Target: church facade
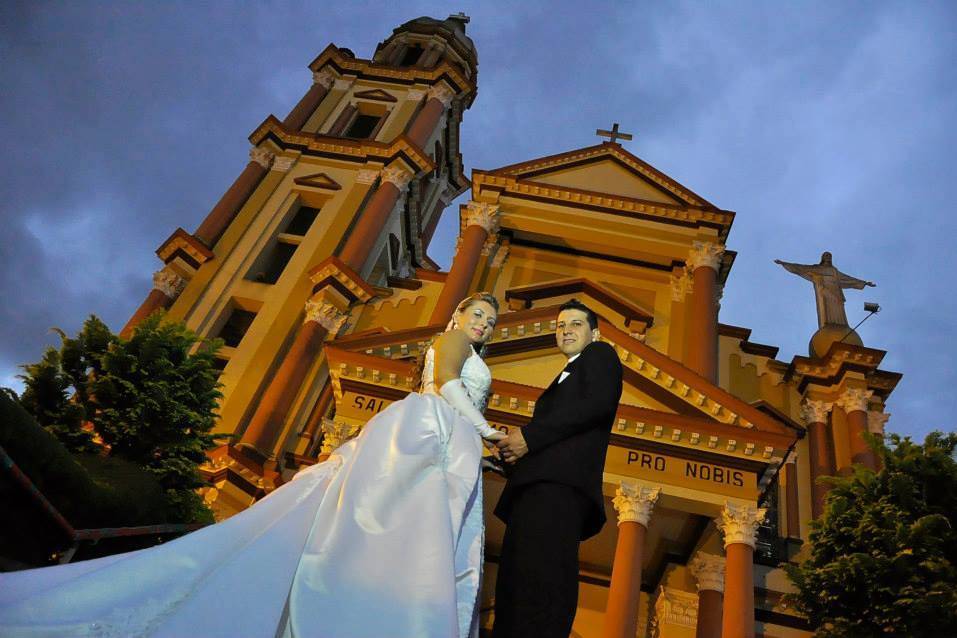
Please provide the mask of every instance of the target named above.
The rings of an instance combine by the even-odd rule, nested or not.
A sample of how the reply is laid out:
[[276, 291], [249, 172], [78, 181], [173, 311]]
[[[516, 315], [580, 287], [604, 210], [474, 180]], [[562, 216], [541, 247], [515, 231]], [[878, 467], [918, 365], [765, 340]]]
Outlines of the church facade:
[[[623, 148], [615, 127], [610, 142], [465, 175], [459, 150], [459, 126], [477, 91], [477, 55], [461, 14], [442, 20], [419, 18], [399, 27], [366, 59], [331, 44], [312, 62], [313, 84], [284, 120], [270, 115], [252, 134], [249, 163], [193, 233], [179, 228], [156, 251], [163, 263], [150, 293], [123, 332], [160, 308], [206, 338], [223, 338], [219, 432], [234, 435], [233, 442], [212, 451], [203, 472], [212, 483], [204, 495], [220, 519], [242, 510], [361, 430], [366, 420], [415, 388], [415, 360], [446, 323], [456, 303], [475, 290], [491, 290], [503, 306], [486, 359], [494, 379], [486, 417], [502, 431], [527, 424], [537, 397], [564, 365], [553, 336], [558, 305], [575, 296], [599, 313], [602, 339], [614, 346], [624, 366], [624, 388], [603, 474], [609, 524], [581, 549], [579, 606], [573, 635], [584, 637], [809, 636], [812, 626], [781, 604], [789, 585], [779, 564], [799, 559], [811, 519], [820, 515], [825, 489], [815, 478], [848, 471], [853, 463], [876, 464], [861, 435], [884, 430], [884, 404], [901, 376], [878, 368], [885, 352], [864, 346], [834, 306], [835, 290], [810, 266], [784, 265], [814, 282], [824, 314], [807, 356], [778, 361], [776, 347], [750, 341], [748, 328], [719, 323], [719, 301], [736, 255], [726, 247], [735, 213], [714, 205]], [[459, 207], [460, 232], [452, 267], [445, 273], [425, 254], [439, 218], [451, 202], [470, 189], [469, 202]], [[494, 579], [504, 526], [488, 513], [482, 623], [492, 626]], [[504, 484], [501, 478], [485, 474], [486, 512], [491, 512]]]

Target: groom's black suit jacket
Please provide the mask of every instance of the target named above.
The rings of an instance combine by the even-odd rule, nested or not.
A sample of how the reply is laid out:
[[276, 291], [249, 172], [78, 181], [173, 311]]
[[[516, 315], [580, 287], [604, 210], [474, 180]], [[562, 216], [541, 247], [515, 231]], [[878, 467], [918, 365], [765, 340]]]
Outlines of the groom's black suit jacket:
[[537, 400], [531, 421], [521, 429], [529, 452], [512, 466], [506, 466], [508, 480], [495, 511], [496, 515], [507, 524], [515, 494], [524, 486], [536, 482], [554, 482], [575, 487], [587, 497], [593, 507], [583, 526], [581, 540], [598, 533], [605, 521], [602, 487], [603, 470], [610, 433], [622, 391], [622, 365], [613, 347], [603, 342], [594, 342], [585, 347], [577, 359], [565, 367], [569, 375], [562, 383], [558, 383], [559, 375]]

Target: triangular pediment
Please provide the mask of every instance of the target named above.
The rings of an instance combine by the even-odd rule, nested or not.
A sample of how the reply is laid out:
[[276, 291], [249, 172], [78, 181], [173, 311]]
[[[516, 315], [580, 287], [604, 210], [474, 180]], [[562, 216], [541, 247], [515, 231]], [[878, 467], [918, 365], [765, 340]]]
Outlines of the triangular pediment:
[[294, 180], [297, 185], [317, 188], [329, 190], [341, 190], [341, 185], [325, 173], [321, 172], [299, 177]]
[[381, 89], [373, 89], [354, 93], [354, 97], [387, 102], [397, 102], [397, 98], [394, 96]]
[[519, 180], [587, 192], [597, 193], [667, 205], [683, 207], [687, 206], [714, 209], [713, 205], [676, 181], [616, 144], [604, 143], [599, 145], [515, 164], [490, 171], [494, 174], [512, 177]]

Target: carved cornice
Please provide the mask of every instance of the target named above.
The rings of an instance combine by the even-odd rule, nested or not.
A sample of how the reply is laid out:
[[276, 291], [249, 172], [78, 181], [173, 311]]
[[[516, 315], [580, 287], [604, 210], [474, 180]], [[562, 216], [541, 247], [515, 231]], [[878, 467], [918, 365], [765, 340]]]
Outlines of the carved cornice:
[[847, 413], [855, 411], [861, 411], [866, 412], [868, 409], [868, 402], [873, 395], [873, 391], [861, 388], [845, 388], [841, 395], [834, 403], [839, 406]]
[[168, 264], [179, 258], [194, 270], [207, 261], [213, 258], [213, 253], [203, 242], [183, 229], [179, 228], [157, 249], [156, 254], [164, 263]]
[[827, 423], [827, 418], [833, 407], [833, 403], [805, 398], [801, 404], [801, 416], [807, 426], [813, 423]]
[[712, 268], [715, 272], [719, 271], [722, 257], [724, 253], [725, 249], [723, 245], [712, 242], [693, 241], [686, 264], [689, 272], [693, 273], [696, 268], [703, 267], [707, 267]]
[[160, 270], [155, 272], [153, 276], [153, 287], [161, 292], [171, 299], [176, 299], [188, 283], [187, 280], [175, 272], [168, 265]]
[[329, 157], [342, 161], [350, 161], [364, 164], [371, 161], [387, 164], [397, 159], [407, 163], [411, 170], [418, 172], [432, 172], [436, 165], [426, 152], [413, 143], [404, 135], [400, 135], [388, 143], [371, 140], [353, 140], [348, 138], [328, 136], [299, 131], [288, 131], [275, 116], [270, 115], [250, 136], [250, 142], [255, 145], [267, 139], [283, 150], [298, 151], [304, 155]]
[[710, 590], [720, 592], [724, 592], [725, 560], [723, 557], [699, 551], [688, 564], [689, 569], [697, 582], [697, 591]]
[[344, 299], [347, 304], [355, 302], [365, 303], [375, 296], [375, 290], [368, 284], [353, 270], [336, 257], [332, 256], [321, 262], [309, 272], [309, 276], [315, 285], [314, 292], [319, 292], [322, 288], [331, 287]]
[[266, 169], [270, 168], [275, 158], [275, 154], [268, 149], [255, 146], [249, 150], [249, 154], [250, 160], [257, 163], [261, 166]]
[[661, 586], [655, 605], [654, 625], [660, 630], [662, 624], [676, 625], [691, 629], [696, 628], [699, 608], [699, 601], [697, 595], [672, 588]]
[[469, 226], [476, 225], [482, 227], [489, 235], [493, 235], [498, 232], [499, 227], [500, 215], [499, 206], [496, 204], [477, 202], [473, 200], [468, 202], [464, 207], [460, 209], [460, 236]]
[[661, 491], [661, 487], [652, 487], [628, 481], [622, 481], [617, 489], [616, 494], [612, 502], [618, 514], [618, 524], [620, 525], [625, 522], [636, 522], [647, 528], [652, 511]]
[[768, 509], [747, 505], [735, 504], [727, 501], [721, 511], [721, 516], [717, 523], [724, 535], [724, 544], [725, 548], [732, 544], [744, 544], [749, 546], [753, 549], [755, 545], [758, 527], [765, 518]]
[[375, 63], [370, 60], [356, 58], [343, 53], [335, 45], [330, 45], [308, 66], [314, 71], [328, 65], [341, 74], [355, 75], [359, 78], [373, 80], [382, 80], [392, 83], [412, 85], [433, 85], [439, 82], [444, 82], [450, 85], [455, 93], [461, 95], [469, 105], [475, 96], [474, 82], [465, 76], [456, 65], [450, 63], [446, 60], [442, 60], [433, 68], [411, 67], [400, 67]]

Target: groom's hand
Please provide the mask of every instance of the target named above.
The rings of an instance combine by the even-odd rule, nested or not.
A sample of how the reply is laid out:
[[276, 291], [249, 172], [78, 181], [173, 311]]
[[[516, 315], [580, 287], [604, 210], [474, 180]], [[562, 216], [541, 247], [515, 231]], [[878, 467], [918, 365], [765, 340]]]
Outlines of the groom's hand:
[[507, 463], [512, 464], [529, 452], [527, 445], [520, 429], [515, 428], [508, 434], [506, 438], [498, 442], [497, 445], [501, 453], [502, 457]]

